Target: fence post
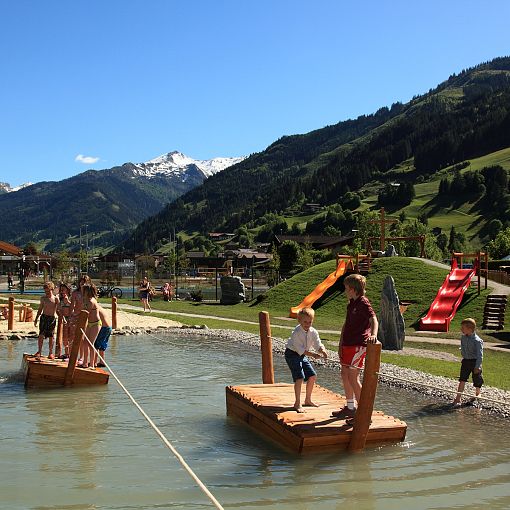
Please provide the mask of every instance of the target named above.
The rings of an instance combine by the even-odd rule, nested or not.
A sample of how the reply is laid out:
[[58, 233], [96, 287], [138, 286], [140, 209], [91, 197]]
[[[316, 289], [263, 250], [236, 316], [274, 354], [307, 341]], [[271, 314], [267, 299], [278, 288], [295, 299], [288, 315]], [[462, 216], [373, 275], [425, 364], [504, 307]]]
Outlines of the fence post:
[[88, 321], [89, 312], [85, 310], [82, 310], [79, 315], [76, 327], [69, 360], [64, 380], [64, 385], [68, 385], [72, 384], [76, 367], [76, 363], [78, 358], [79, 352], [83, 340], [83, 336], [82, 330], [85, 331], [87, 327]]
[[8, 330], [13, 330], [14, 326], [14, 297], [9, 297], [8, 312]]
[[114, 330], [117, 329], [117, 297], [113, 296], [112, 297], [112, 327]]

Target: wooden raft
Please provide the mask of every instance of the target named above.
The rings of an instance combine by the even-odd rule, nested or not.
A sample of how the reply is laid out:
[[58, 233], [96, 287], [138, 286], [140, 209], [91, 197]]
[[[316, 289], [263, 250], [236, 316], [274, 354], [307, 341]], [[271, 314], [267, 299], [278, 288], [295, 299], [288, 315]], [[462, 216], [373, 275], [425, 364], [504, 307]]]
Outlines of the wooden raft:
[[[38, 360], [32, 355], [24, 353], [22, 365], [25, 377], [25, 387], [34, 387], [61, 386], [64, 384], [66, 375], [68, 368], [68, 361], [54, 359], [53, 360], [43, 356]], [[107, 384], [109, 379], [109, 373], [99, 368], [94, 369], [76, 367], [70, 384], [77, 385]]]
[[78, 322], [75, 331], [75, 336], [72, 344], [69, 361], [65, 361], [42, 356], [38, 360], [34, 355], [26, 354], [23, 355], [22, 366], [24, 373], [26, 387], [38, 387], [103, 384], [107, 384], [109, 379], [109, 373], [99, 368], [94, 369], [84, 368], [78, 368], [77, 363], [80, 347], [84, 336], [82, 332], [86, 330], [88, 322], [88, 311], [82, 310], [78, 318]]
[[[226, 400], [227, 414], [246, 422], [249, 426], [287, 448], [301, 454], [348, 449], [354, 427], [342, 419], [331, 417], [332, 411], [342, 408], [346, 403], [345, 397], [316, 385], [313, 394], [313, 400], [321, 406], [317, 408], [305, 407], [305, 413], [301, 414], [293, 410], [294, 394], [293, 384], [277, 383], [279, 384], [255, 384], [236, 386], [227, 386], [226, 391]], [[369, 446], [384, 443], [396, 443], [405, 439], [407, 423], [374, 410], [366, 441]], [[301, 400], [304, 401], [304, 392]]]

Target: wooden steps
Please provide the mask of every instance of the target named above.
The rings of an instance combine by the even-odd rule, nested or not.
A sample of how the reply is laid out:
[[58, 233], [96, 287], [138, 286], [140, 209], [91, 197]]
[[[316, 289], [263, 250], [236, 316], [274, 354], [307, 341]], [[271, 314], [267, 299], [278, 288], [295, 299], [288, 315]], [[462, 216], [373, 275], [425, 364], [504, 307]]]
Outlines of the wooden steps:
[[[349, 445], [353, 430], [352, 423], [347, 423], [345, 419], [331, 417], [332, 412], [343, 407], [346, 402], [344, 397], [319, 386], [315, 386], [313, 396], [314, 401], [321, 405], [317, 408], [307, 407], [302, 415], [293, 410], [294, 396], [294, 388], [292, 384], [277, 383], [279, 384], [256, 384], [237, 386], [227, 386], [226, 391], [227, 414], [243, 421], [252, 428], [273, 440], [282, 446], [300, 454], [313, 453], [324, 451], [345, 450]], [[384, 443], [396, 443], [405, 439], [407, 423], [378, 411], [374, 411], [367, 437], [367, 446]]]
[[483, 329], [490, 329], [499, 330], [504, 328], [504, 322], [506, 307], [508, 296], [492, 294], [488, 296], [484, 309]]

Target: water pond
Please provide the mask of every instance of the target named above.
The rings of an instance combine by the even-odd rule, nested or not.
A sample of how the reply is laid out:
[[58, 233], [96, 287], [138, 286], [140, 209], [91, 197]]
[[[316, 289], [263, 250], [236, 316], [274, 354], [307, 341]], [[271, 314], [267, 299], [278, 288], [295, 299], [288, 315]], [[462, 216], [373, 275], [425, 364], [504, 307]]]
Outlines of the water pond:
[[[113, 338], [107, 354], [109, 361], [131, 392], [225, 508], [315, 510], [472, 509], [473, 505], [491, 509], [510, 509], [510, 445], [508, 421], [486, 415], [473, 408], [453, 411], [429, 398], [380, 386], [376, 407], [409, 423], [407, 442], [368, 450], [358, 455], [331, 453], [300, 458], [280, 449], [225, 414], [225, 385], [260, 382], [260, 355], [255, 348], [208, 337], [134, 336]], [[22, 352], [35, 351], [34, 340], [0, 342], [0, 508], [49, 510], [122, 509], [206, 509], [210, 504], [112, 379], [107, 387], [42, 390], [25, 390], [18, 374]], [[339, 391], [336, 371], [318, 367], [320, 385]], [[282, 358], [275, 357], [276, 380], [291, 382]]]

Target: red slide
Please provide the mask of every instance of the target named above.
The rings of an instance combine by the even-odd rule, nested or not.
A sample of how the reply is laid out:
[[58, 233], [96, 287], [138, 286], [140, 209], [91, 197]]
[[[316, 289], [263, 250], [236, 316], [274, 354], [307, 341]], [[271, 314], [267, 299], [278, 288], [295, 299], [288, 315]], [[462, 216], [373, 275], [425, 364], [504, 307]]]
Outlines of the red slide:
[[476, 264], [472, 269], [458, 269], [456, 259], [454, 259], [451, 270], [439, 290], [426, 316], [420, 319], [420, 330], [427, 331], [448, 331], [450, 323], [454, 316], [462, 300], [464, 294], [477, 270]]
[[305, 297], [299, 305], [290, 309], [289, 317], [293, 317], [296, 318], [299, 310], [305, 307], [309, 307], [324, 294], [324, 292], [334, 284], [347, 270], [348, 265], [345, 261], [341, 261], [338, 265], [335, 271], [332, 273], [312, 291], [309, 295]]

